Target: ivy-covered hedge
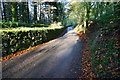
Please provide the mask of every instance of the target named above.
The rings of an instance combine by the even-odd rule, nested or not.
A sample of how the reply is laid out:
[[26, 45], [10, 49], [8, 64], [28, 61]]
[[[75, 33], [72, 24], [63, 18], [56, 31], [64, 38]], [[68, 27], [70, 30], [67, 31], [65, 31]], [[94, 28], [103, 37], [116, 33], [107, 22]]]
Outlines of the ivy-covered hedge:
[[4, 30], [0, 31], [0, 33], [2, 36], [2, 53], [3, 55], [1, 56], [6, 56], [12, 53], [18, 52], [19, 51], [24, 50], [31, 47], [35, 46], [48, 41], [55, 38], [60, 35], [60, 32], [61, 34], [64, 30], [64, 28], [57, 28], [53, 29], [53, 28], [48, 29], [50, 28], [46, 28], [44, 29], [37, 29], [21, 30]]

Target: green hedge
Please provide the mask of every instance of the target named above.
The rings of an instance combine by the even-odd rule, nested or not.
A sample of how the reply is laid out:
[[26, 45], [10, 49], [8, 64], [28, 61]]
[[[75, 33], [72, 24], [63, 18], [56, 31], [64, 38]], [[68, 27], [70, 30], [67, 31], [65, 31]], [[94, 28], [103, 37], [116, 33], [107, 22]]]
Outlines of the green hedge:
[[14, 22], [0, 22], [0, 25], [2, 25], [2, 28], [11, 28], [24, 27], [24, 26], [29, 27], [48, 27], [48, 25], [40, 24], [34, 24], [26, 23]]
[[1, 30], [0, 33], [2, 36], [2, 53], [3, 55], [1, 56], [6, 56], [12, 53], [18, 52], [19, 51], [24, 50], [31, 47], [35, 46], [48, 41], [55, 38], [59, 35], [64, 31], [64, 28], [57, 28], [53, 29], [55, 28], [49, 28], [51, 29], [47, 28], [46, 28], [44, 29], [35, 29], [31, 30], [33, 29], [23, 30]]

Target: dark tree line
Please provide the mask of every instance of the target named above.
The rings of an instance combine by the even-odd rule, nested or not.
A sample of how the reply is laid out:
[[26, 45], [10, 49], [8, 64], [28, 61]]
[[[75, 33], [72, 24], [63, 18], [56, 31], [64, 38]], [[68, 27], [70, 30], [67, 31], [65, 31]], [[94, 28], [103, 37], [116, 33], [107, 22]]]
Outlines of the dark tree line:
[[50, 24], [54, 22], [59, 22], [63, 21], [65, 15], [64, 14], [64, 4], [59, 2], [45, 2], [41, 3], [37, 2], [3, 2], [1, 3], [2, 9], [2, 21], [7, 22], [11, 21], [14, 22], [30, 23], [39, 24]]

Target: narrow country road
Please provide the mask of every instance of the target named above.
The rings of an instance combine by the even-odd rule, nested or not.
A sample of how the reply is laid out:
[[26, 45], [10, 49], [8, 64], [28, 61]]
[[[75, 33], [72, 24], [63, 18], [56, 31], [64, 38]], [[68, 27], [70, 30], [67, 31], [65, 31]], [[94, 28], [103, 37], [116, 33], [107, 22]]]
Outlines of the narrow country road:
[[79, 37], [73, 30], [71, 30], [63, 36], [52, 41], [47, 44], [40, 47], [30, 52], [28, 52], [24, 54], [6, 61], [3, 61], [2, 66], [2, 72], [3, 78], [78, 78], [81, 74], [81, 66], [80, 62], [81, 58], [81, 49], [82, 47], [80, 42]]

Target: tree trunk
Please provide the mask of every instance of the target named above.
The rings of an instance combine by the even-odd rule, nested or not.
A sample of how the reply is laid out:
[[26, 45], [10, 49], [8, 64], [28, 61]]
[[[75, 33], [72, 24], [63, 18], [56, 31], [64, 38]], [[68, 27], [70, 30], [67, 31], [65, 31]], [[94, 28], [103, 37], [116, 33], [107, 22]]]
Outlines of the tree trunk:
[[22, 5], [22, 9], [23, 15], [22, 13], [23, 17], [22, 15], [23, 19], [23, 22], [28, 23], [29, 23], [29, 11], [28, 6], [28, 2], [23, 2]]
[[41, 10], [42, 6], [41, 5], [43, 4], [40, 4], [40, 11], [39, 9], [40, 13], [39, 11], [40, 14], [39, 19], [39, 23], [41, 23], [41, 18], [42, 20], [41, 15]]
[[2, 17], [3, 21], [7, 22], [6, 21], [7, 19], [6, 18], [6, 11], [5, 2], [3, 2], [3, 12]]
[[37, 22], [37, 5], [34, 5], [34, 24], [38, 23]]
[[18, 15], [17, 8], [17, 2], [12, 2], [12, 21], [17, 21], [17, 13]]

